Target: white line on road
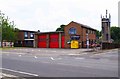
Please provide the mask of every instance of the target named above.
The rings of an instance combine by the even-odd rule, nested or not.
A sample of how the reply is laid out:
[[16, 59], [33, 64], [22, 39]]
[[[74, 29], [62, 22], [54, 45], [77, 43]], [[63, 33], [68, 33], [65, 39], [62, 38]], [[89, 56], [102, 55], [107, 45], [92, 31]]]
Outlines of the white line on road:
[[86, 59], [82, 57], [78, 58], [74, 58], [77, 59]]
[[79, 54], [67, 54], [70, 55], [81, 55]]
[[51, 58], [50, 56], [51, 60], [55, 60], [52, 56]]
[[5, 68], [0, 68], [1, 69], [9, 71], [18, 73], [23, 74], [34, 76], [38, 76], [40, 75], [30, 73], [19, 71], [14, 70]]
[[96, 55], [103, 55], [107, 53], [96, 53], [98, 54], [93, 54]]
[[10, 74], [6, 74], [2, 73], [2, 77], [18, 77]]
[[39, 58], [36, 56], [34, 56], [34, 58]]
[[21, 57], [21, 55], [18, 56]]

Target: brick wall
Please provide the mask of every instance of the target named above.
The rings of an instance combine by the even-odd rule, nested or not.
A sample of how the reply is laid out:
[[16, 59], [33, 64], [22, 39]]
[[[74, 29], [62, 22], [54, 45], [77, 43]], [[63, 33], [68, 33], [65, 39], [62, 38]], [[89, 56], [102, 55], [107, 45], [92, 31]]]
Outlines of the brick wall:
[[18, 36], [17, 34], [18, 37], [18, 40], [24, 40], [24, 32], [18, 32]]

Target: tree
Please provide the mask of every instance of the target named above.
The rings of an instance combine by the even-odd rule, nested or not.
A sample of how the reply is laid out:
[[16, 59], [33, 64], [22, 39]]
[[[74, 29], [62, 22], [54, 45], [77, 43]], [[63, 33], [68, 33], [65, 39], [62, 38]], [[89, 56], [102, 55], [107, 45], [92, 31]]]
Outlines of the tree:
[[110, 30], [111, 35], [111, 39], [113, 39], [115, 43], [120, 43], [120, 27], [118, 27], [112, 26]]
[[101, 31], [97, 30], [96, 32], [96, 36], [98, 39], [101, 35]]
[[62, 25], [64, 24], [60, 25], [61, 26], [57, 28], [56, 31], [64, 31], [64, 27], [67, 25]]
[[1, 35], [2, 39], [1, 41], [5, 41], [3, 40], [8, 41], [15, 41], [17, 38], [17, 32], [15, 32], [15, 26], [13, 21], [11, 22], [9, 22], [8, 18], [9, 17], [5, 18], [5, 14], [1, 13], [1, 10], [0, 13], [0, 25], [2, 36]]

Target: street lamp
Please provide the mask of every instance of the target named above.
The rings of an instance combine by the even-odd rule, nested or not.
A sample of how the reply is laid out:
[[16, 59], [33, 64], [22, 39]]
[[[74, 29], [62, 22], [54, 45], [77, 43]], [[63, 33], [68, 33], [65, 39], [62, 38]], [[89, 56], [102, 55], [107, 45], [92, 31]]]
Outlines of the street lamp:
[[87, 45], [87, 49], [89, 49], [89, 42], [88, 33], [86, 34], [86, 38], [87, 42], [86, 40]]

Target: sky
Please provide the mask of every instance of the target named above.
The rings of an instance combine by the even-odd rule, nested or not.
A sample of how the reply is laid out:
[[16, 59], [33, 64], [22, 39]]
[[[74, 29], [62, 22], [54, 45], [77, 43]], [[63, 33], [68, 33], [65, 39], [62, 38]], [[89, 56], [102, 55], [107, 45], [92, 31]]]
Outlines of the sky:
[[6, 14], [4, 15], [9, 17], [9, 21], [14, 21], [15, 27], [20, 29], [23, 30], [28, 30], [35, 31], [39, 30], [42, 32], [55, 31], [59, 26], [63, 24], [66, 25], [73, 21], [87, 25], [95, 29], [100, 30], [101, 30], [101, 13], [104, 17], [106, 13], [106, 9], [109, 11], [107, 12], [111, 14], [111, 26], [118, 26], [118, 4], [119, 0], [0, 0], [0, 10], [4, 13]]

